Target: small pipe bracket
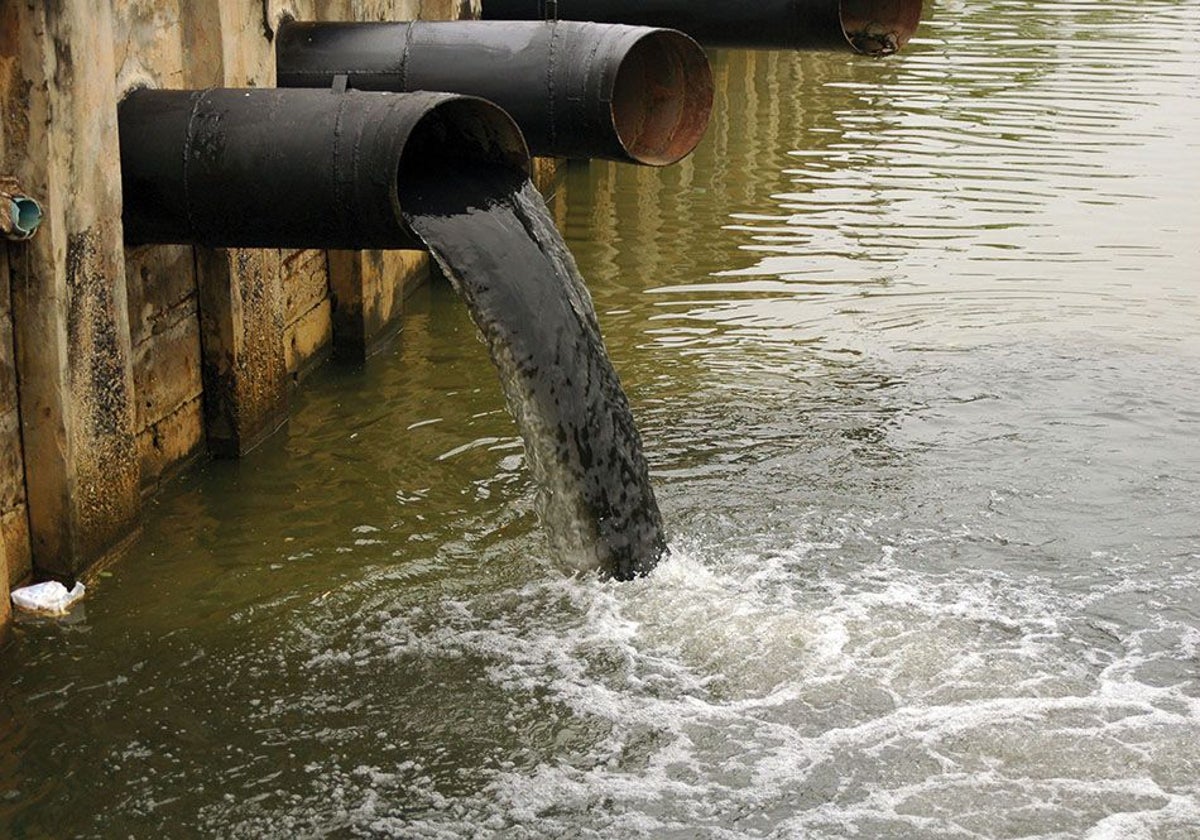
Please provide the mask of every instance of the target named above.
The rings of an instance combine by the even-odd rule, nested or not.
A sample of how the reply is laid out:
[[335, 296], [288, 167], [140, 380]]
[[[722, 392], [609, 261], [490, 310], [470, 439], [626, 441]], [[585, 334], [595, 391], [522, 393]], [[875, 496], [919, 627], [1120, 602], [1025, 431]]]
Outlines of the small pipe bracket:
[[37, 231], [43, 218], [43, 210], [41, 204], [26, 193], [14, 176], [0, 176], [0, 233], [10, 241], [25, 241], [31, 239]]
[[348, 86], [348, 74], [337, 74], [333, 76], [332, 83], [332, 91], [336, 94], [342, 94], [346, 93]]
[[558, 0], [545, 0], [545, 20], [552, 22], [558, 22]]

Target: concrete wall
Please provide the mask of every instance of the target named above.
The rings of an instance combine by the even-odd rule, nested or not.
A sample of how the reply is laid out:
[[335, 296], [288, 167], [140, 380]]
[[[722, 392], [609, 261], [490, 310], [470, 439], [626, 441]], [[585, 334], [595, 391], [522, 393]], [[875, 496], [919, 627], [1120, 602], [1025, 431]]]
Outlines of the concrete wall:
[[139, 507], [133, 427], [133, 386], [120, 214], [119, 167], [116, 149], [116, 85], [110, 9], [99, 0], [59, 3], [9, 2], [0, 5], [0, 88], [4, 134], [0, 172], [14, 174], [29, 193], [41, 200], [47, 212], [37, 237], [8, 247], [14, 340], [29, 522], [34, 562], [53, 572], [71, 574], [70, 558], [102, 556], [131, 532]]
[[11, 615], [7, 566], [7, 561], [3, 543], [0, 543], [0, 646], [7, 640], [7, 628]]
[[7, 616], [7, 588], [36, 576], [73, 577], [86, 571], [136, 531], [144, 495], [199, 456], [242, 454], [286, 421], [288, 391], [329, 354], [361, 360], [398, 326], [406, 293], [429, 275], [428, 259], [418, 253], [217, 250], [187, 247], [123, 247], [116, 105], [134, 87], [273, 86], [273, 32], [284, 16], [323, 20], [448, 19], [478, 14], [478, 0], [0, 0], [0, 175], [14, 175], [47, 211], [40, 232], [28, 243], [0, 242], [0, 626]]
[[10, 296], [10, 285], [6, 243], [0, 242], [0, 602], [0, 625], [8, 612], [8, 590], [11, 582], [20, 580], [29, 574], [31, 565], [28, 517], [26, 502], [24, 460], [21, 441]]

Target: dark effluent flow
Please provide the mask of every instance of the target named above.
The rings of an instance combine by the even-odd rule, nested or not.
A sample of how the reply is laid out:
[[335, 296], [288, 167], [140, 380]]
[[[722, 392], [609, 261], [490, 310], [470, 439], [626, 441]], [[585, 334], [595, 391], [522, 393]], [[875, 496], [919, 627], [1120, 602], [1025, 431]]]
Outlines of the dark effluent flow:
[[524, 439], [526, 460], [538, 486], [538, 510], [556, 557], [571, 570], [603, 572], [625, 580], [651, 570], [666, 549], [661, 517], [629, 403], [606, 351], [591, 298], [576, 265], [533, 185], [524, 175], [498, 166], [475, 166], [402, 177], [401, 198], [408, 223], [423, 240], [470, 311], [497, 368], [508, 406]]

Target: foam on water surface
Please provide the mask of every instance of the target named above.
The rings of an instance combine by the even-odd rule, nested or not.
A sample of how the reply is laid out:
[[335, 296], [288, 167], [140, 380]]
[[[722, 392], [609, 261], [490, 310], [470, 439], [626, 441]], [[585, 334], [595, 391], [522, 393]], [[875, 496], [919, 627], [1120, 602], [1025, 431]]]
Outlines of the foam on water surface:
[[[794, 570], [830, 547], [801, 544], [765, 553], [714, 556], [699, 545], [682, 546], [648, 578], [624, 586], [554, 576], [516, 588], [376, 616], [355, 651], [315, 650], [306, 667], [328, 676], [424, 663], [469, 663], [506, 700], [489, 723], [508, 741], [507, 757], [468, 774], [455, 794], [414, 766], [331, 768], [304, 799], [354, 804], [337, 815], [322, 807], [307, 815], [312, 828], [342, 821], [364, 833], [400, 836], [633, 837], [1184, 837], [1200, 820], [1200, 678], [1194, 665], [1200, 636], [1193, 626], [1151, 619], [1140, 629], [1106, 627], [1089, 614], [1087, 602], [998, 573], [930, 574], [919, 571], [921, 546], [881, 546], [875, 560], [850, 578], [798, 580]], [[275, 819], [243, 804], [210, 816], [256, 835]], [[1195, 573], [1179, 584], [1200, 584]]]

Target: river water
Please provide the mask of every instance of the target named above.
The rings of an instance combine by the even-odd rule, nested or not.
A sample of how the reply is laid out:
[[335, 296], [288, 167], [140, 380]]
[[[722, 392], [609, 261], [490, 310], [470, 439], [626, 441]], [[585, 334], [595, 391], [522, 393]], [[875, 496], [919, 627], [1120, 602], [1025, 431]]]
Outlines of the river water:
[[211, 464], [152, 503], [144, 535], [69, 624], [19, 627], [0, 660], [0, 836], [791, 838], [1195, 838], [1200, 830], [1200, 255], [1199, 5], [1193, 2], [939, 1], [904, 54], [878, 61], [828, 55], [727, 54], [716, 57], [717, 116], [707, 141], [685, 164], [660, 172], [602, 165], [572, 168], [555, 204], [641, 429], [674, 555], [648, 578], [629, 584], [562, 577], [536, 525], [533, 490], [485, 348], [449, 287], [433, 286], [414, 300], [400, 341], [360, 370], [327, 369], [303, 388], [289, 430], [241, 463]]

